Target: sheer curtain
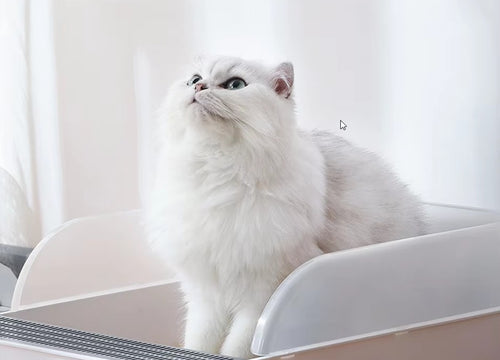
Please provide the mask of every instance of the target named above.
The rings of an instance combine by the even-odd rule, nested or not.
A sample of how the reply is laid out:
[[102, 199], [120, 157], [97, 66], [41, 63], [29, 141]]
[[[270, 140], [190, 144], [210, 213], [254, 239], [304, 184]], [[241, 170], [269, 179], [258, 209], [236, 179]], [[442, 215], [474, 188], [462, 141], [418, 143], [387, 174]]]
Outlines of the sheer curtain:
[[65, 220], [63, 214], [63, 195], [61, 157], [56, 78], [55, 71], [55, 50], [53, 33], [54, 17], [54, 0], [0, 0], [0, 80], [0, 150], [0, 244], [27, 247], [34, 247], [43, 236], [58, 226]]
[[32, 126], [30, 110], [29, 81], [26, 21], [26, 2], [19, 0], [0, 0], [0, 80], [0, 136], [0, 244], [33, 247], [39, 239], [39, 230], [36, 212], [35, 177], [33, 157]]

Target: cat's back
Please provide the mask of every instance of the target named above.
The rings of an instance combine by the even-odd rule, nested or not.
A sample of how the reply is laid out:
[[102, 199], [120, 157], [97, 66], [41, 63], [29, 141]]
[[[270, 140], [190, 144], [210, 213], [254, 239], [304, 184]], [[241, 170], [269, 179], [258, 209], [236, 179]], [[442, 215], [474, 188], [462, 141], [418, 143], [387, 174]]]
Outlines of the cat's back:
[[332, 251], [419, 235], [424, 233], [424, 226], [421, 205], [418, 199], [379, 156], [353, 145], [341, 137], [326, 131], [319, 131], [315, 130], [304, 134], [320, 149], [324, 159], [324, 169], [327, 186], [325, 209], [327, 224], [319, 240], [321, 247], [326, 251]]

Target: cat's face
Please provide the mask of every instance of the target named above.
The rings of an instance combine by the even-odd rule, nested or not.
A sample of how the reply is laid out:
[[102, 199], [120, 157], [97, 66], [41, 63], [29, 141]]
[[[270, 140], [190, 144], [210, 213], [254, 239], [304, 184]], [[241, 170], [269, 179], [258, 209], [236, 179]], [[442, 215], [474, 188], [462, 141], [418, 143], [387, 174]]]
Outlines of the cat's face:
[[260, 137], [275, 138], [295, 127], [293, 100], [291, 96], [293, 83], [293, 66], [289, 63], [283, 63], [274, 68], [269, 68], [261, 64], [230, 57], [221, 57], [213, 59], [200, 59], [194, 63], [191, 72], [172, 86], [167, 97], [166, 114], [169, 127], [174, 127], [179, 137], [191, 129], [210, 142], [230, 142], [238, 139], [255, 140]]

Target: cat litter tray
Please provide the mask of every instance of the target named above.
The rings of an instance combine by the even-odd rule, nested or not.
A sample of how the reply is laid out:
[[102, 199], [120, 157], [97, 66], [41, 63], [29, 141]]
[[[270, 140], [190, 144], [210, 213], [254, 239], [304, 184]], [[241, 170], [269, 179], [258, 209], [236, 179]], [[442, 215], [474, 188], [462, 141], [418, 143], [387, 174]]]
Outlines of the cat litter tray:
[[[500, 359], [500, 217], [496, 214], [479, 210], [437, 205], [426, 205], [430, 227], [428, 235], [328, 254], [314, 259], [295, 270], [278, 288], [268, 303], [258, 323], [251, 350], [261, 359], [459, 359]], [[18, 324], [22, 329], [29, 328], [32, 336], [44, 336], [48, 331], [42, 327], [50, 324], [60, 336], [57, 344], [42, 344], [34, 338], [14, 339], [4, 332], [5, 326], [0, 320], [0, 359], [116, 359], [116, 345], [141, 352], [141, 359], [167, 359], [165, 349], [155, 345], [178, 347], [183, 331], [182, 298], [178, 282], [174, 280], [141, 284], [131, 287], [110, 289], [96, 293], [58, 299], [30, 305], [26, 304], [2, 318], [25, 321]], [[86, 342], [85, 349], [75, 350], [68, 346], [76, 334], [70, 332], [76, 329]], [[113, 346], [110, 353], [95, 353], [103, 343]], [[139, 222], [140, 216], [127, 214], [127, 222]], [[189, 353], [178, 353], [170, 359], [189, 358]], [[96, 333], [111, 337], [102, 341], [92, 335]], [[122, 245], [128, 241], [116, 238]], [[7, 319], [12, 334], [12, 321]], [[36, 261], [32, 260], [27, 263], [35, 266]], [[47, 282], [58, 280], [46, 278]], [[29, 268], [24, 278], [28, 278]]]
[[[315, 258], [294, 271], [278, 288], [268, 303], [259, 321], [252, 344], [252, 352], [261, 355], [276, 353], [293, 353], [321, 348], [337, 359], [346, 348], [367, 348], [361, 353], [371, 359], [380, 347], [387, 347], [380, 353], [385, 359], [408, 358], [413, 348], [416, 358], [435, 358], [448, 353], [453, 359], [500, 358], [500, 226], [498, 215], [477, 210], [438, 206], [426, 206], [432, 234], [328, 254]], [[393, 352], [400, 349], [397, 357]], [[427, 345], [429, 349], [421, 349]]]

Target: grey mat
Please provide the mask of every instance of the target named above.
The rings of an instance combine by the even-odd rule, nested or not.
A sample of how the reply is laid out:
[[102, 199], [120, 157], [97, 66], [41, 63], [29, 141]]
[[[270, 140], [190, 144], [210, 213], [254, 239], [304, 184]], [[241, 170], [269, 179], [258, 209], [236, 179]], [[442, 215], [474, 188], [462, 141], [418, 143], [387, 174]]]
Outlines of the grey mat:
[[123, 339], [48, 325], [10, 318], [6, 316], [0, 316], [0, 339], [25, 343], [42, 347], [97, 356], [101, 356], [105, 359], [140, 360], [228, 360], [233, 358], [219, 355], [207, 354], [189, 350]]

